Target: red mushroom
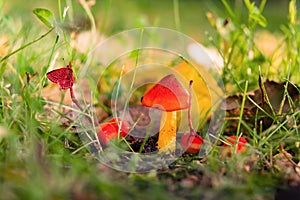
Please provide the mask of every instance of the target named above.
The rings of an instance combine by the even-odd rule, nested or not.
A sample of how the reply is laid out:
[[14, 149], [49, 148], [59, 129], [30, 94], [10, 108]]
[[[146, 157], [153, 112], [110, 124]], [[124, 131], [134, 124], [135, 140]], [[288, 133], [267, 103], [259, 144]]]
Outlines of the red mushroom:
[[190, 153], [198, 153], [201, 148], [203, 141], [202, 137], [200, 135], [196, 134], [196, 135], [192, 133], [185, 133], [181, 139], [181, 145], [185, 152]]
[[118, 118], [113, 118], [108, 121], [99, 125], [99, 129], [97, 132], [98, 138], [100, 142], [106, 146], [107, 146], [112, 139], [116, 139], [120, 136], [122, 137], [126, 137], [126, 136], [130, 130], [130, 125], [127, 121], [120, 119], [122, 118], [116, 117]]
[[120, 132], [120, 136], [123, 137], [127, 137], [125, 136], [129, 133], [130, 129], [130, 124], [126, 121], [119, 117], [116, 117], [109, 120], [109, 122], [114, 126], [116, 130]]
[[100, 142], [106, 146], [107, 146], [112, 139], [114, 139], [118, 138], [118, 131], [110, 122], [106, 122], [99, 125], [99, 130], [97, 132], [98, 138]]
[[168, 151], [175, 151], [176, 137], [176, 122], [177, 124], [176, 115], [176, 111], [186, 109], [189, 107], [189, 93], [177, 79], [174, 74], [171, 74], [166, 76], [162, 79], [149, 90], [145, 94], [142, 98], [141, 101], [144, 106], [156, 108], [163, 111], [162, 119], [165, 114], [165, 121], [161, 120], [161, 129], [159, 135], [158, 142], [158, 146], [159, 150]]
[[229, 144], [224, 143], [223, 146], [226, 147], [231, 146], [229, 145], [233, 146], [237, 145], [236, 149], [236, 153], [244, 152], [246, 149], [247, 140], [246, 139], [242, 137], [238, 137], [238, 138], [235, 136], [229, 136], [226, 140]]

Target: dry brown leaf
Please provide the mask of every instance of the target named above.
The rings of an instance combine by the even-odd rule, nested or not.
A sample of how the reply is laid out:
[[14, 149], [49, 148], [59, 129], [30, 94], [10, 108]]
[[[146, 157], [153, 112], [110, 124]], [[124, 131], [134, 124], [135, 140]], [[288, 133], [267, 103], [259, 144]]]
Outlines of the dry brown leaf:
[[[266, 115], [254, 104], [256, 104], [265, 110], [267, 113], [272, 114], [272, 110], [266, 102], [265, 98], [268, 98], [273, 109], [276, 114], [288, 114], [299, 109], [300, 109], [300, 105], [299, 100], [300, 100], [299, 89], [300, 89], [297, 85], [293, 85], [289, 83], [287, 86], [287, 92], [293, 102], [292, 105], [286, 97], [282, 106], [282, 102], [284, 98], [285, 88], [286, 83], [284, 82], [278, 83], [274, 81], [267, 80], [263, 85], [267, 94], [262, 93], [261, 89], [257, 89], [253, 91], [247, 93], [247, 97], [248, 97], [254, 101], [252, 102], [247, 98], [245, 102], [243, 113], [245, 119], [250, 118], [255, 116], [258, 110], [258, 115]], [[235, 94], [237, 95], [228, 96], [221, 104], [221, 109], [225, 110], [230, 116], [239, 116], [243, 97], [243, 94]], [[266, 129], [272, 124], [272, 120], [267, 117], [263, 117], [263, 128]]]
[[[285, 89], [284, 88], [286, 83], [284, 82], [278, 83], [274, 81], [267, 80], [264, 84], [265, 89], [266, 93], [275, 112], [278, 112], [282, 101]], [[230, 112], [240, 108], [242, 102], [243, 96], [242, 94], [238, 94], [236, 95], [230, 96], [228, 97], [222, 102], [221, 107], [222, 109]], [[295, 85], [289, 84], [288, 85], [287, 90], [292, 100], [294, 101], [296, 105], [294, 106], [299, 106], [299, 87]], [[247, 93], [247, 96], [251, 98], [256, 104], [261, 105], [262, 105], [263, 101], [263, 98], [262, 93], [260, 89], [258, 89]], [[256, 105], [252, 103], [249, 99], [246, 99], [244, 109], [249, 110], [256, 108]], [[290, 110], [290, 105], [287, 99], [286, 99], [283, 107], [282, 112], [286, 112]]]

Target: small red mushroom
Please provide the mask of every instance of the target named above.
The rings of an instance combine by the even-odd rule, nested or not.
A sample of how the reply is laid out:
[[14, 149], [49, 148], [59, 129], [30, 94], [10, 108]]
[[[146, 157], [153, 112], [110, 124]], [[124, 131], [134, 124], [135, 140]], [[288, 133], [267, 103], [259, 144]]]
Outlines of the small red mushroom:
[[97, 135], [100, 142], [100, 143], [105, 145], [106, 147], [109, 144], [110, 140], [118, 138], [118, 131], [111, 123], [107, 122], [99, 125], [99, 130], [97, 131]]
[[[244, 152], [246, 150], [246, 146], [247, 142], [245, 138], [241, 137], [237, 138], [239, 139], [237, 140], [236, 136], [229, 136], [226, 140], [226, 142], [230, 143], [232, 145], [236, 145], [236, 142], [238, 142], [236, 149], [236, 153]], [[228, 144], [224, 143], [223, 146], [226, 147], [231, 146]]]
[[201, 136], [197, 134], [195, 135], [190, 133], [185, 133], [181, 139], [181, 145], [185, 152], [190, 153], [198, 153], [201, 148], [203, 141], [202, 137]]
[[127, 121], [123, 120], [119, 117], [115, 117], [117, 118], [113, 118], [108, 121], [114, 126], [117, 131], [121, 130], [120, 131], [120, 136], [125, 137], [129, 133], [130, 129], [130, 125]]
[[[97, 131], [97, 135], [100, 142], [101, 143], [107, 146], [108, 145], [110, 140], [115, 139], [117, 139], [119, 136], [124, 137], [128, 134], [130, 130], [130, 126], [128, 122], [118, 117], [119, 118], [113, 118], [106, 122], [99, 125], [99, 130]], [[120, 130], [120, 135], [119, 133]]]

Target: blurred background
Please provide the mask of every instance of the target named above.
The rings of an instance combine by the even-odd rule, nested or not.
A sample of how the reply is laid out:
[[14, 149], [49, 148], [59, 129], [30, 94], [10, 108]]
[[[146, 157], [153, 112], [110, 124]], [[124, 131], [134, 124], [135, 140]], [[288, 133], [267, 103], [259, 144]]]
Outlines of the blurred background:
[[[224, 7], [220, 1], [194, 0], [180, 0], [176, 1], [170, 0], [159, 1], [155, 0], [151, 1], [147, 0], [106, 0], [96, 1], [92, 9], [98, 28], [108, 36], [123, 30], [139, 27], [148, 26], [156, 26], [169, 28], [178, 30], [186, 34], [201, 43], [208, 43], [208, 36], [214, 36], [214, 32], [207, 19], [206, 15], [209, 11], [220, 17], [227, 18]], [[3, 1], [2, 11], [5, 16], [16, 19], [20, 19], [23, 23], [27, 21], [38, 21], [32, 13], [33, 9], [39, 7], [51, 9], [58, 17], [58, 1], [40, 0], [15, 0], [13, 1]], [[282, 0], [278, 1], [272, 0], [267, 2], [263, 13], [267, 20], [268, 24], [266, 28], [271, 32], [280, 32], [280, 26], [287, 22], [289, 0]], [[61, 0], [63, 7], [66, 1], [72, 4], [74, 20], [84, 28], [88, 28], [88, 22], [86, 14], [77, 0]], [[242, 0], [231, 0], [230, 2], [236, 14], [240, 15], [241, 19], [246, 16], [247, 11]], [[179, 21], [176, 22], [176, 9], [178, 6], [178, 11]], [[260, 3], [258, 0], [255, 2]]]

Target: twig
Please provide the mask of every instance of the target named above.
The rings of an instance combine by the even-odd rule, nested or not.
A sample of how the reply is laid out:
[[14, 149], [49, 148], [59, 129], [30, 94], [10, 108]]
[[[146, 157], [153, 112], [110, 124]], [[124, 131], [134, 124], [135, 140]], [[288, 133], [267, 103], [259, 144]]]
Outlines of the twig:
[[287, 153], [284, 149], [283, 144], [280, 144], [280, 150], [288, 161], [295, 167], [298, 168], [300, 168], [300, 166], [295, 163], [288, 155]]

